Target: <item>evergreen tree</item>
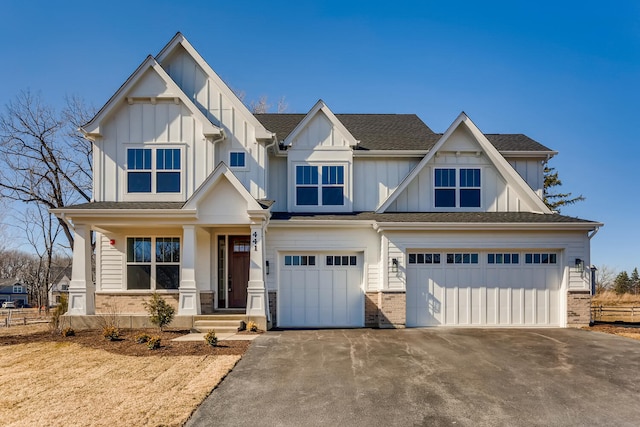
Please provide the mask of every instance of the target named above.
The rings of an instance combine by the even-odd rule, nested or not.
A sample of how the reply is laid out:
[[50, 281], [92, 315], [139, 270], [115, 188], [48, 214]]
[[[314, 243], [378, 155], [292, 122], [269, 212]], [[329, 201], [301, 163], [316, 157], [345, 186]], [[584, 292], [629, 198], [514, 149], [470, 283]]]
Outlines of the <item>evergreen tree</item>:
[[627, 272], [623, 271], [623, 272], [619, 273], [614, 282], [614, 291], [619, 295], [629, 292], [631, 289], [631, 280]]
[[632, 271], [632, 273], [630, 277], [630, 284], [631, 290], [634, 294], [638, 294], [638, 292], [640, 289], [640, 275], [639, 275], [637, 267]]
[[553, 193], [551, 189], [562, 185], [562, 183], [558, 176], [558, 172], [553, 168], [545, 165], [544, 172], [544, 185], [543, 200], [546, 205], [552, 210], [559, 212], [561, 207], [585, 200], [585, 197], [581, 195], [572, 198], [572, 193]]

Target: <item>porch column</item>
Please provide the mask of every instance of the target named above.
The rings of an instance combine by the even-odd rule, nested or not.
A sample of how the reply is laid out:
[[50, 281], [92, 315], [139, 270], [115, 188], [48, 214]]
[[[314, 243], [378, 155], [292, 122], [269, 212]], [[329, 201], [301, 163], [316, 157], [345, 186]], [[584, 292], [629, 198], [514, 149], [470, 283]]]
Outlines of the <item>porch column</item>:
[[267, 318], [266, 292], [264, 276], [264, 241], [263, 237], [264, 231], [264, 223], [261, 219], [258, 223], [255, 223], [250, 226], [251, 232], [251, 244], [250, 259], [249, 278], [247, 292], [247, 307], [246, 312], [247, 316], [254, 316]]
[[74, 225], [74, 242], [72, 264], [72, 275], [69, 287], [68, 315], [91, 315], [95, 314], [95, 285], [92, 280], [91, 259], [91, 231], [89, 225], [81, 224]]
[[181, 266], [181, 279], [179, 289], [179, 304], [178, 315], [195, 315], [200, 314], [200, 307], [199, 294], [196, 285], [195, 275], [196, 255], [196, 234], [195, 226], [191, 225], [183, 225], [182, 251]]

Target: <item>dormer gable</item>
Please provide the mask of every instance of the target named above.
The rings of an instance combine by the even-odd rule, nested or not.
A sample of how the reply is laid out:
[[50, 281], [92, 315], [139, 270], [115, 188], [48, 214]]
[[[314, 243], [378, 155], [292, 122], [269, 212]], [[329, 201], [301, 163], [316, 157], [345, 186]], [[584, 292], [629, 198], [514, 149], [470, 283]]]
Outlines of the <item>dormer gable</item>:
[[260, 141], [271, 141], [273, 136], [253, 115], [240, 99], [218, 75], [190, 43], [182, 33], [178, 32], [172, 39], [156, 56], [157, 61], [165, 68], [167, 72], [193, 101], [200, 108], [208, 115], [210, 119], [221, 126], [224, 126], [225, 120], [224, 114], [236, 112], [255, 129], [255, 138]]
[[283, 142], [284, 145], [294, 150], [350, 150], [359, 143], [356, 139], [339, 120], [322, 100], [318, 100], [307, 114], [296, 126]]
[[83, 125], [80, 129], [87, 138], [92, 140], [101, 137], [101, 126], [124, 102], [131, 104], [138, 102], [144, 102], [154, 104], [158, 102], [172, 102], [176, 104], [182, 104], [202, 123], [203, 135], [208, 138], [215, 138], [223, 135], [222, 129], [211, 122], [184, 93], [152, 56], [148, 56], [142, 63], [109, 100], [87, 124]]
[[519, 211], [550, 213], [549, 209], [540, 198], [497, 150], [463, 111], [427, 154], [398, 187], [377, 209], [376, 213], [403, 211]]

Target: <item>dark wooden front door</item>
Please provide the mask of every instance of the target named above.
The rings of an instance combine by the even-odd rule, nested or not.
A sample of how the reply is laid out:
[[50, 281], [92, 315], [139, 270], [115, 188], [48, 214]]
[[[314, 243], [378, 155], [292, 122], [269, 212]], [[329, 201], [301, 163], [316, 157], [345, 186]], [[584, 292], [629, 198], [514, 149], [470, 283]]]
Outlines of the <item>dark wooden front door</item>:
[[249, 271], [250, 253], [251, 245], [249, 236], [229, 236], [229, 280], [228, 284], [229, 290], [228, 296], [230, 308], [245, 308], [246, 306], [248, 280], [249, 276]]

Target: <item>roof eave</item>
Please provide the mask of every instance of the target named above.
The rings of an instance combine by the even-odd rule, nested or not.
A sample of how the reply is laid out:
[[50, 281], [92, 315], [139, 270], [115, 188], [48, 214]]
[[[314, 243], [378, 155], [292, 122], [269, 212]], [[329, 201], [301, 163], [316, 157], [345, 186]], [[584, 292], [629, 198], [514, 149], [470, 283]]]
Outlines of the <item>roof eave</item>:
[[503, 222], [483, 223], [437, 222], [389, 222], [377, 221], [376, 229], [380, 231], [442, 230], [451, 231], [463, 230], [467, 231], [474, 230], [500, 231], [511, 230], [525, 231], [529, 230], [534, 231], [557, 231], [561, 230], [572, 231], [591, 231], [602, 226], [602, 223], [584, 222], [568, 223], [564, 222], [554, 223], [541, 223], [537, 222], [527, 223], [507, 223]]

